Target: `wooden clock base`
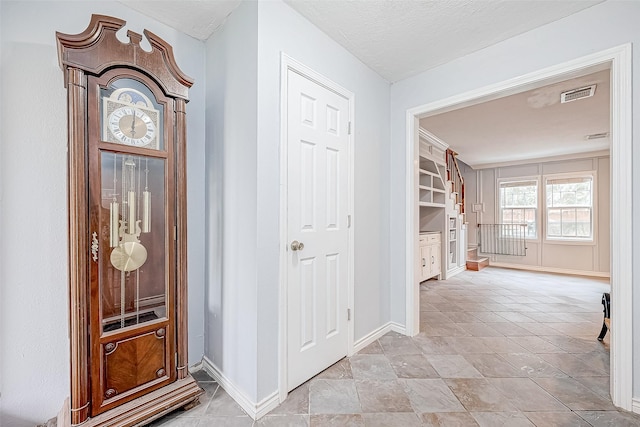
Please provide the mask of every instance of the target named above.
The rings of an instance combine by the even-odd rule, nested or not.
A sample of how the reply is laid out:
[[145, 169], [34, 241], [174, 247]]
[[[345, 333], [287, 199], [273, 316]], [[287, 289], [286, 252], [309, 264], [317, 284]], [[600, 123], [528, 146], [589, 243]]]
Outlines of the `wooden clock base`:
[[[192, 376], [179, 380], [160, 389], [124, 404], [88, 420], [81, 425], [85, 427], [130, 427], [144, 425], [179, 408], [192, 404], [197, 404], [197, 399], [204, 393]], [[64, 405], [57, 418], [57, 427], [71, 427], [69, 399], [66, 399]]]

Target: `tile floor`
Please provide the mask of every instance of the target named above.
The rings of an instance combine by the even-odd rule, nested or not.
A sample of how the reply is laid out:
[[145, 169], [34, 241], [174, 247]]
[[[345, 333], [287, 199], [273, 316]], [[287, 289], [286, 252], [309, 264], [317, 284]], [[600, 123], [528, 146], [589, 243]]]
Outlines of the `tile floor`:
[[206, 392], [198, 406], [188, 411], [178, 411], [153, 423], [153, 427], [216, 426], [379, 426], [391, 427], [432, 426], [617, 426], [640, 426], [640, 416], [615, 409], [609, 396], [609, 333], [602, 344], [596, 340], [602, 324], [601, 294], [609, 290], [608, 280], [492, 268], [477, 272], [467, 271], [447, 281], [428, 281], [421, 285], [421, 333], [413, 338], [390, 332], [352, 357], [344, 359], [291, 392], [283, 404], [258, 421], [251, 420], [223, 389], [203, 371], [194, 374]]

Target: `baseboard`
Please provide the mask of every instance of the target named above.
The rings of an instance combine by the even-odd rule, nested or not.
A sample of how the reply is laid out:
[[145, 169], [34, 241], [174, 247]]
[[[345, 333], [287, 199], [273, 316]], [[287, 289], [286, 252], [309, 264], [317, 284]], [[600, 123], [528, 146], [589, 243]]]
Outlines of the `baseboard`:
[[577, 270], [557, 268], [552, 267], [538, 266], [515, 264], [491, 261], [489, 266], [504, 268], [544, 272], [562, 274], [583, 276], [605, 278], [610, 278], [610, 272], [601, 272]]
[[257, 403], [252, 401], [245, 393], [234, 385], [232, 381], [227, 378], [205, 355], [201, 364], [203, 369], [217, 381], [220, 385], [229, 395], [252, 419], [256, 420], [265, 415], [280, 404], [277, 390], [272, 393], [268, 396]]
[[407, 335], [406, 329], [405, 325], [402, 325], [398, 323], [394, 322], [389, 322], [389, 323], [391, 326], [391, 331], [393, 331], [403, 335]]
[[354, 353], [356, 353], [363, 349], [389, 332], [396, 332], [403, 335], [406, 335], [406, 329], [404, 325], [399, 324], [395, 322], [388, 322], [368, 334], [364, 337], [358, 340], [354, 344]]
[[449, 269], [446, 273], [446, 278], [449, 279], [455, 276], [456, 275], [461, 273], [466, 270], [466, 264], [463, 266], [459, 266], [450, 270]]
[[640, 398], [633, 398], [632, 401], [632, 411], [635, 413], [640, 414]]

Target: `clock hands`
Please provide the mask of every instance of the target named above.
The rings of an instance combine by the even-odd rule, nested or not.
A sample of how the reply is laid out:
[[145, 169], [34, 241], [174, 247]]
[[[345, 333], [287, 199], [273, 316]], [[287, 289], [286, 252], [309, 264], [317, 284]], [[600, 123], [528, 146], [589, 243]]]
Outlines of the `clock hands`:
[[131, 138], [135, 138], [135, 129], [136, 117], [135, 110], [134, 110], [132, 123], [131, 126]]

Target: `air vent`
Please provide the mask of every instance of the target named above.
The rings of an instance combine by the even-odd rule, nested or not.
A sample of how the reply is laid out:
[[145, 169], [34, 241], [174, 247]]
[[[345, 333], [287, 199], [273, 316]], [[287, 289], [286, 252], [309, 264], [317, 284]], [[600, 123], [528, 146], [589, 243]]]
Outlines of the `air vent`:
[[565, 92], [561, 93], [561, 103], [565, 103], [585, 98], [591, 97], [595, 94], [596, 85], [591, 85], [593, 86], [584, 87]]
[[587, 140], [591, 140], [600, 139], [608, 137], [609, 133], [608, 132], [604, 132], [602, 133], [598, 133], [585, 136], [586, 141]]

